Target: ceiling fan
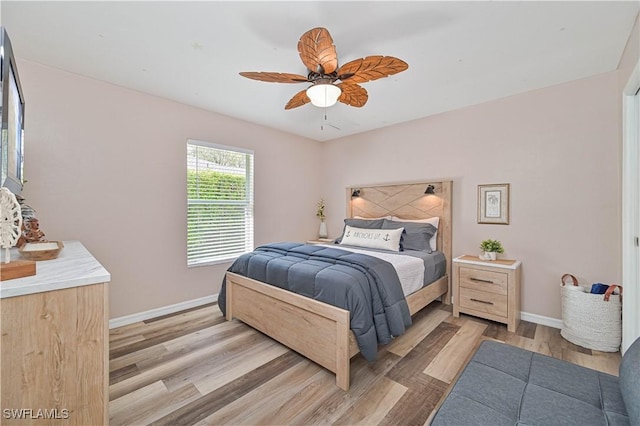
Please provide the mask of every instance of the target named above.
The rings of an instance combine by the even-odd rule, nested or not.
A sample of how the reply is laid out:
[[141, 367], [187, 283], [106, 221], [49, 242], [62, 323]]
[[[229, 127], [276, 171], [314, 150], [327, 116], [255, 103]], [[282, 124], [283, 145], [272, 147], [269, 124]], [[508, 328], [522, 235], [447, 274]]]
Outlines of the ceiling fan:
[[[403, 71], [408, 68], [408, 64], [396, 57], [376, 55], [354, 60], [338, 67], [337, 53], [331, 35], [326, 28], [319, 27], [309, 30], [302, 35], [298, 43], [298, 51], [302, 61], [309, 71], [306, 77], [302, 75], [286, 73], [270, 72], [239, 72], [244, 77], [260, 81], [280, 83], [313, 83], [310, 87], [297, 93], [285, 106], [286, 110], [301, 106], [311, 102], [314, 106], [325, 107], [332, 106], [338, 101], [354, 107], [361, 107], [365, 105], [368, 99], [367, 91], [358, 84], [386, 77]], [[340, 83], [335, 84], [339, 79]]]

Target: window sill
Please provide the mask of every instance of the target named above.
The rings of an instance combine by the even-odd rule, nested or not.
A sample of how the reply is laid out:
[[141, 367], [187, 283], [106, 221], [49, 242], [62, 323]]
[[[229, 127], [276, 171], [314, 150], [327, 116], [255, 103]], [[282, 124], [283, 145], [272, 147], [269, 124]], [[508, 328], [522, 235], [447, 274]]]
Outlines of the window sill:
[[230, 264], [234, 262], [239, 256], [236, 256], [219, 260], [205, 261], [193, 264], [187, 265], [188, 268], [194, 268], [208, 266], [213, 266], [223, 264]]

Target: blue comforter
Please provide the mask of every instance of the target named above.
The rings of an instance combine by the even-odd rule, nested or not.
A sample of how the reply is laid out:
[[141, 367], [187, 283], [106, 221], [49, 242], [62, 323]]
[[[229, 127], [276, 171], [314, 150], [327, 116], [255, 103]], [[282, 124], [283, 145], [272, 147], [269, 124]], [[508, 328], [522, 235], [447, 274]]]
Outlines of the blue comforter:
[[[350, 252], [341, 249], [295, 243], [275, 243], [256, 248], [253, 252], [240, 256], [231, 266], [228, 271], [267, 283], [350, 311], [350, 324], [362, 354], [367, 360], [372, 361], [376, 358], [378, 344], [387, 344], [394, 337], [402, 334], [411, 323], [410, 313], [396, 271], [390, 263], [374, 257]], [[221, 311], [225, 315], [226, 297], [225, 281], [222, 286], [218, 301]]]

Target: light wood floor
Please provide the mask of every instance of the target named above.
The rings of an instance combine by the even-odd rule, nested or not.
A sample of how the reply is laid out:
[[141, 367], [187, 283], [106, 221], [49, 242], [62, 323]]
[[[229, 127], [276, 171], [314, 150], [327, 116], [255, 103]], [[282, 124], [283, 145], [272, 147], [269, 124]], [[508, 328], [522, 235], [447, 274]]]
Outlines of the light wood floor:
[[521, 323], [516, 333], [509, 333], [503, 325], [466, 316], [453, 318], [451, 308], [435, 302], [414, 316], [411, 328], [391, 344], [381, 348], [376, 362], [369, 364], [358, 354], [351, 362], [351, 389], [346, 393], [335, 386], [335, 378], [329, 372], [238, 321], [226, 322], [215, 304], [114, 329], [110, 332], [110, 425], [160, 424], [169, 425], [269, 424], [391, 424], [422, 425], [479, 340], [487, 337], [617, 375], [621, 354], [610, 354], [588, 350], [569, 343], [560, 336], [559, 330], [526, 322]]

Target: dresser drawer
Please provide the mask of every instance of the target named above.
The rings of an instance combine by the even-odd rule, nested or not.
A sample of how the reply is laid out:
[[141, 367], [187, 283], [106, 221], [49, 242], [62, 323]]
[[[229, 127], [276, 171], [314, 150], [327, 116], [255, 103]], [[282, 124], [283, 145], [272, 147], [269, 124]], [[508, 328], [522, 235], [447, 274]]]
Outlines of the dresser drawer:
[[460, 287], [463, 287], [473, 289], [484, 292], [488, 292], [503, 295], [507, 295], [508, 283], [508, 274], [500, 272], [483, 270], [465, 267], [460, 267], [459, 271]]
[[507, 296], [499, 294], [482, 291], [466, 287], [459, 287], [460, 294], [459, 301], [461, 308], [473, 309], [475, 311], [488, 313], [504, 317], [507, 317], [508, 312], [507, 303]]

